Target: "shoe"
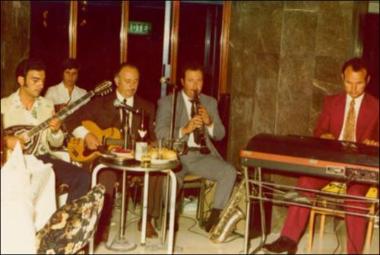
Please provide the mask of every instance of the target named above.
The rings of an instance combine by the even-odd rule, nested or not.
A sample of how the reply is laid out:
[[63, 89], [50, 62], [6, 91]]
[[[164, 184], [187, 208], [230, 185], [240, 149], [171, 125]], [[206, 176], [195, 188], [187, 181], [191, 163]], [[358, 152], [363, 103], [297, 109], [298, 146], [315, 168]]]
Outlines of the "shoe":
[[219, 217], [222, 210], [221, 209], [217, 209], [213, 208], [209, 217], [207, 221], [204, 226], [207, 233], [208, 232], [209, 232], [214, 225], [216, 225], [219, 221]]
[[[149, 218], [147, 219], [146, 236], [148, 238], [153, 238], [158, 237], [158, 235], [153, 226], [151, 222], [151, 219]], [[141, 232], [142, 224], [142, 220], [140, 219], [137, 226], [139, 232], [140, 230]]]
[[285, 236], [280, 236], [277, 240], [270, 244], [265, 244], [263, 247], [263, 251], [266, 253], [278, 253], [287, 252], [287, 254], [295, 254], [297, 251], [297, 242], [296, 242], [289, 238]]

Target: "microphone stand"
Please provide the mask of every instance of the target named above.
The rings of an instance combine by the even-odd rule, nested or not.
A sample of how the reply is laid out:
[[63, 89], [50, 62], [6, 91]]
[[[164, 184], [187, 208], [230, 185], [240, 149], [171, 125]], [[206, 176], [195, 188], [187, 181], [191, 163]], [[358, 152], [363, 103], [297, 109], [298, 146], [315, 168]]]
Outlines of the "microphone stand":
[[131, 111], [126, 108], [122, 108], [123, 114], [122, 125], [123, 143], [123, 147], [124, 149], [128, 149], [130, 146], [130, 138], [131, 134], [129, 126], [130, 112]]
[[172, 86], [172, 93], [173, 93], [171, 109], [171, 119], [169, 136], [170, 140], [169, 145], [170, 149], [173, 149], [174, 135], [175, 118], [177, 97], [177, 91], [178, 87], [177, 85], [173, 83]]

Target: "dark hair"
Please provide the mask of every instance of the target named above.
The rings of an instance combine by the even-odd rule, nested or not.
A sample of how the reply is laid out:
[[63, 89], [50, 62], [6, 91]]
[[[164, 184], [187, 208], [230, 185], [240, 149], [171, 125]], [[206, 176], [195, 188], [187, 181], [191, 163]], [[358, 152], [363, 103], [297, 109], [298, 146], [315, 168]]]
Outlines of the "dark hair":
[[75, 69], [79, 70], [80, 68], [80, 66], [76, 59], [72, 58], [69, 58], [65, 59], [62, 63], [62, 72], [66, 70], [67, 69]]
[[122, 69], [126, 67], [134, 68], [135, 69], [139, 72], [139, 68], [134, 64], [127, 62], [123, 62], [119, 67], [115, 73], [114, 76], [115, 77], [119, 74]]
[[186, 71], [190, 70], [195, 71], [201, 71], [202, 73], [202, 75], [204, 75], [203, 66], [196, 62], [189, 62], [191, 63], [187, 63], [183, 65], [181, 72], [181, 77], [179, 78], [185, 78], [185, 75]]
[[29, 58], [27, 59], [25, 59], [19, 63], [16, 69], [16, 78], [19, 76], [26, 77], [27, 73], [31, 70], [46, 71], [46, 66], [43, 61], [39, 59]]
[[367, 63], [361, 58], [353, 58], [351, 59], [350, 59], [343, 64], [341, 71], [343, 75], [346, 69], [351, 66], [353, 70], [354, 71], [356, 72], [361, 70], [364, 69], [367, 71], [367, 78], [369, 74], [369, 69]]

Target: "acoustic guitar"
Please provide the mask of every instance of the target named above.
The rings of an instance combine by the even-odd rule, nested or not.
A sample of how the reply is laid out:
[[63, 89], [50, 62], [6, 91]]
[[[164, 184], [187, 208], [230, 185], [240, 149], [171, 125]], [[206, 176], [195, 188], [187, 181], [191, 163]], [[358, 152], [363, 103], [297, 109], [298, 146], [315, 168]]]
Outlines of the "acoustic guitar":
[[83, 105], [89, 101], [89, 99], [96, 95], [104, 95], [109, 93], [112, 89], [112, 81], [104, 81], [96, 86], [96, 88], [80, 98], [74, 102], [65, 107], [61, 110], [55, 115], [40, 124], [36, 126], [28, 125], [18, 125], [9, 127], [4, 130], [4, 136], [11, 135], [25, 137], [28, 139], [24, 145], [24, 153], [29, 154], [33, 154], [37, 151], [37, 146], [39, 143], [42, 131], [48, 128], [51, 119], [58, 117], [61, 121], [78, 109]]
[[91, 121], [87, 120], [82, 122], [82, 126], [86, 128], [90, 132], [95, 135], [102, 144], [97, 150], [90, 150], [86, 148], [85, 144], [84, 139], [78, 138], [70, 138], [67, 147], [68, 152], [70, 156], [71, 160], [78, 162], [90, 162], [92, 161], [101, 155], [113, 149], [114, 147], [123, 146], [124, 141], [120, 132], [117, 128], [112, 128], [102, 129], [95, 123]]

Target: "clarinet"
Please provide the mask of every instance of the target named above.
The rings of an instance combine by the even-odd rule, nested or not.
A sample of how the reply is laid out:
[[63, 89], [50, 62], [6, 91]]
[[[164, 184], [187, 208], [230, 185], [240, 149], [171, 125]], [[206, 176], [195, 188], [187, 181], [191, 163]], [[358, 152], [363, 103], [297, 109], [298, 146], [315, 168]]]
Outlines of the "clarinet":
[[[206, 144], [206, 136], [204, 128], [204, 126], [200, 127], [202, 128], [197, 128], [193, 131], [194, 139], [195, 143], [199, 145], [200, 145], [200, 153], [203, 154], [208, 154], [211, 152], [210, 151]], [[195, 107], [195, 109], [192, 109], [192, 116], [190, 117], [194, 117], [198, 112], [200, 104], [199, 95], [197, 91], [195, 89], [194, 94], [194, 99], [193, 97], [194, 104], [191, 105]]]

